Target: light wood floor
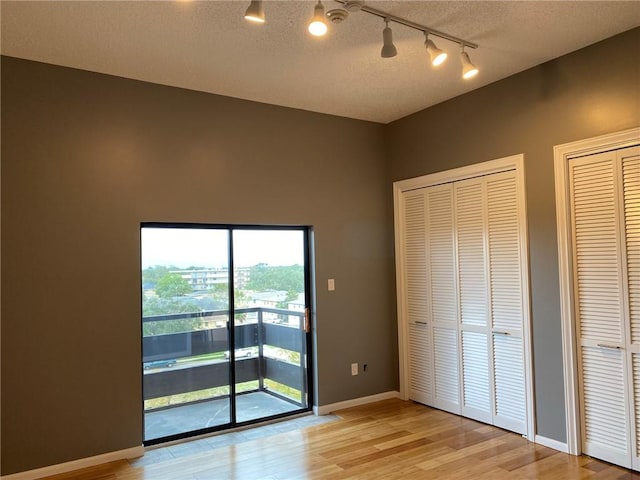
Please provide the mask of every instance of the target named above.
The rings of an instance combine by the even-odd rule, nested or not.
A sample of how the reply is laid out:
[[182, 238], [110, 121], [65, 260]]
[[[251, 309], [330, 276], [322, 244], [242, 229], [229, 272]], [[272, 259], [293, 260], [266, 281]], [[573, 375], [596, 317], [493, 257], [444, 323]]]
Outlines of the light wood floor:
[[230, 445], [204, 448], [201, 440], [167, 448], [183, 448], [181, 456], [163, 455], [163, 449], [153, 450], [138, 461], [121, 461], [48, 478], [52, 480], [220, 480], [225, 479], [248, 480], [322, 479], [333, 480], [356, 479], [403, 479], [410, 480], [433, 479], [471, 479], [475, 480], [512, 479], [570, 480], [577, 479], [640, 479], [640, 474], [583, 456], [575, 457], [528, 442], [519, 435], [410, 402], [393, 399], [335, 412], [341, 418], [329, 423]]

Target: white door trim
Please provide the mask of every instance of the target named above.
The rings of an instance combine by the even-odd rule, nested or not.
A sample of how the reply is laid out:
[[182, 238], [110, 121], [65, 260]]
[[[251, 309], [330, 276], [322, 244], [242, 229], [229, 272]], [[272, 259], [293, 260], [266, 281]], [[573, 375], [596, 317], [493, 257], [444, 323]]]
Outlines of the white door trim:
[[575, 327], [572, 264], [573, 252], [570, 232], [569, 189], [568, 161], [573, 158], [619, 149], [640, 144], [640, 127], [560, 145], [554, 146], [554, 161], [558, 254], [559, 269], [564, 376], [567, 443], [568, 453], [578, 455], [583, 451], [580, 442], [580, 415], [579, 408]]
[[406, 306], [403, 299], [405, 288], [403, 264], [404, 260], [400, 235], [404, 227], [401, 197], [403, 192], [445, 183], [449, 183], [479, 176], [508, 171], [516, 171], [519, 211], [522, 219], [521, 226], [521, 250], [524, 254], [521, 259], [523, 305], [523, 338], [525, 362], [525, 389], [527, 418], [526, 423], [526, 437], [533, 442], [535, 437], [535, 417], [533, 387], [533, 373], [531, 339], [531, 322], [529, 257], [525, 185], [524, 154], [511, 156], [414, 178], [393, 182], [394, 200], [394, 212], [397, 302], [399, 358], [400, 398], [407, 400], [409, 394], [407, 356]]

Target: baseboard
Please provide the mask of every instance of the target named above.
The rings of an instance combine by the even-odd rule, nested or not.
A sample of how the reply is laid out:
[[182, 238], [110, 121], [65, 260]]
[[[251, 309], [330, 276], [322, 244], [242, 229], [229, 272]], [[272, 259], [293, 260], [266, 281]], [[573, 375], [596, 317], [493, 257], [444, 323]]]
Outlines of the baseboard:
[[335, 403], [321, 406], [314, 406], [313, 410], [315, 415], [326, 415], [338, 410], [362, 405], [392, 398], [399, 398], [400, 394], [396, 390], [373, 395]]
[[568, 453], [569, 452], [567, 444], [562, 442], [538, 435], [535, 435], [534, 442], [537, 444], [557, 450], [564, 453]]
[[1, 476], [0, 480], [34, 480], [54, 475], [66, 473], [72, 471], [102, 464], [119, 460], [137, 458], [143, 456], [145, 451], [143, 445], [139, 446], [89, 457], [63, 463], [17, 473], [8, 475]]

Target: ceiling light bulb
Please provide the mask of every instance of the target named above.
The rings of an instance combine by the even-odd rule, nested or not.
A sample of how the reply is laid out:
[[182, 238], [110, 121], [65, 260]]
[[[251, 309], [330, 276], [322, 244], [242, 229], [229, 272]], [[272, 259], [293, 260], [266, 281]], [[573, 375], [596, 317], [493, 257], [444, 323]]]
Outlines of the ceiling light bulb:
[[447, 53], [437, 47], [434, 42], [425, 36], [425, 45], [428, 53], [429, 53], [432, 65], [436, 67], [440, 65], [447, 59], [448, 55]]
[[314, 14], [308, 26], [308, 30], [312, 35], [317, 36], [322, 36], [326, 34], [328, 29], [325, 17], [325, 10], [320, 0], [314, 9]]
[[397, 50], [393, 43], [392, 36], [392, 30], [388, 26], [388, 21], [385, 20], [386, 25], [383, 31], [383, 46], [381, 50], [381, 57], [386, 58], [393, 57], [397, 55]]
[[250, 4], [245, 13], [244, 18], [249, 21], [256, 23], [265, 23], [265, 18], [262, 0], [252, 0]]
[[463, 68], [462, 75], [464, 79], [470, 79], [474, 77], [478, 74], [479, 70], [472, 64], [468, 55], [466, 52], [462, 51], [460, 57], [461, 55], [461, 60]]

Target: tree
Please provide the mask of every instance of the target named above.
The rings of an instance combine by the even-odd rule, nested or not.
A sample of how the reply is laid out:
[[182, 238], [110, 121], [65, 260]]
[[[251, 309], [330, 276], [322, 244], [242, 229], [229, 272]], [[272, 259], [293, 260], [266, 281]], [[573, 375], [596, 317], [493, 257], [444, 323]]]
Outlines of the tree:
[[178, 274], [174, 273], [167, 273], [157, 281], [155, 289], [156, 294], [161, 298], [173, 298], [183, 296], [192, 291], [191, 287], [187, 281]]
[[157, 266], [148, 267], [142, 271], [142, 284], [147, 285], [151, 288], [155, 287], [159, 279], [168, 274], [171, 270], [175, 270], [178, 268], [171, 266], [167, 266], [155, 265]]
[[235, 289], [234, 290], [234, 299], [235, 307], [238, 308], [248, 307], [248, 303], [249, 299], [245, 292], [243, 290]]
[[[144, 297], [143, 300], [143, 318], [151, 317], [160, 315], [197, 312], [201, 309], [195, 304], [174, 299], [169, 299], [153, 297], [149, 298]], [[187, 318], [175, 320], [151, 321], [143, 322], [143, 336], [150, 336], [162, 334], [185, 332], [197, 329], [202, 320], [198, 318], [191, 319]]]
[[247, 284], [246, 288], [250, 290], [260, 291], [273, 290], [284, 290], [288, 292], [304, 292], [304, 267], [301, 265], [279, 266], [271, 266], [264, 264], [258, 264], [250, 268], [250, 279]]

